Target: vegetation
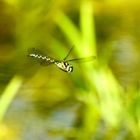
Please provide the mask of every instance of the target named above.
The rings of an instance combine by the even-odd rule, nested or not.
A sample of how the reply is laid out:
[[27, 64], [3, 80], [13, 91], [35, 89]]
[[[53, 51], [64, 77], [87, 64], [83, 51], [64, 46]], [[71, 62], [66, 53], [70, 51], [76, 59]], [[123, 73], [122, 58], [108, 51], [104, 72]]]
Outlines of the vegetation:
[[[137, 14], [139, 11], [139, 3], [135, 0], [129, 2], [116, 0], [112, 1], [106, 0], [102, 1], [92, 0], [79, 0], [75, 1], [57, 0], [1, 0], [0, 3], [0, 97], [0, 140], [41, 140], [108, 140], [138, 140], [140, 137], [140, 77], [139, 70], [140, 66], [139, 61], [140, 54], [139, 43], [139, 24], [140, 20]], [[42, 51], [46, 56], [50, 56], [61, 61], [66, 56], [68, 52], [74, 46], [69, 58], [85, 58], [91, 56], [97, 57], [93, 60], [82, 62], [74, 61], [69, 63], [74, 66], [74, 71], [71, 73], [64, 72], [54, 65], [46, 66], [42, 66], [26, 57], [30, 48], [36, 48]]]

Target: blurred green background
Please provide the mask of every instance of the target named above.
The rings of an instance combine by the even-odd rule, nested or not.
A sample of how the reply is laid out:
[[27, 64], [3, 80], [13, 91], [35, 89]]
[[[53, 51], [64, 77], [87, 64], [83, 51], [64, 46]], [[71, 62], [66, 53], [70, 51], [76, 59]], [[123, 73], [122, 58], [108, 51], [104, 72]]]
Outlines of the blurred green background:
[[[60, 0], [0, 0], [0, 140], [136, 140], [140, 139], [140, 71], [140, 47], [139, 49], [140, 41], [139, 37], [140, 35], [140, 2], [136, 0]], [[73, 72], [69, 74], [62, 71], [54, 65], [43, 67], [37, 63], [29, 59], [27, 56], [29, 48], [38, 48], [43, 51], [46, 55], [51, 56], [59, 60], [64, 58], [72, 46], [75, 46], [68, 59], [77, 58], [81, 58], [91, 56], [97, 56], [94, 60], [89, 62], [79, 63], [71, 62], [74, 68]]]

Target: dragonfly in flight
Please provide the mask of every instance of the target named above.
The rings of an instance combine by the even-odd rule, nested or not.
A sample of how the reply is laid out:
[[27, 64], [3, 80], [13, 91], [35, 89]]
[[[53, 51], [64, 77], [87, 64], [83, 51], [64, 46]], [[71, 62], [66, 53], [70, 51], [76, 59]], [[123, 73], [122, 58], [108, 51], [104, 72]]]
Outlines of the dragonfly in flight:
[[48, 56], [46, 56], [39, 54], [39, 51], [38, 51], [34, 48], [31, 49], [28, 55], [30, 57], [32, 57], [39, 60], [39, 63], [44, 66], [47, 66], [51, 64], [55, 64], [58, 68], [65, 72], [70, 73], [73, 71], [73, 66], [68, 62], [75, 61], [87, 61], [95, 59], [97, 57], [93, 56], [82, 58], [78, 58], [67, 60], [67, 59], [71, 52], [73, 48], [74, 47], [72, 47], [67, 54], [63, 60], [59, 60], [52, 58]]

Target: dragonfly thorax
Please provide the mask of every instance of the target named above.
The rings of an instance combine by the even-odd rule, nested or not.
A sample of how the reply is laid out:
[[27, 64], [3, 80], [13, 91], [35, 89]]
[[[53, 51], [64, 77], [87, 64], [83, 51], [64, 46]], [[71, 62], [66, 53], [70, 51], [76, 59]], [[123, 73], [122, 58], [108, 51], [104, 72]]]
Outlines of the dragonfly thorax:
[[62, 61], [60, 62], [55, 62], [56, 66], [60, 68], [62, 70], [66, 72], [71, 73], [73, 70], [73, 66], [66, 62], [67, 61]]

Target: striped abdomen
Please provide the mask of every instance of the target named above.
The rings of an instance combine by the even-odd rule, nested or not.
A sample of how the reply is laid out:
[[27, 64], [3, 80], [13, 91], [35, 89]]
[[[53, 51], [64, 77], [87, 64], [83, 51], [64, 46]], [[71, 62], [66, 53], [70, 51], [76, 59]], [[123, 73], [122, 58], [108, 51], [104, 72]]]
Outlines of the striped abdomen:
[[37, 54], [30, 54], [27, 56], [32, 57], [39, 59], [44, 60], [51, 63], [54, 63], [56, 61], [54, 59], [44, 56]]

